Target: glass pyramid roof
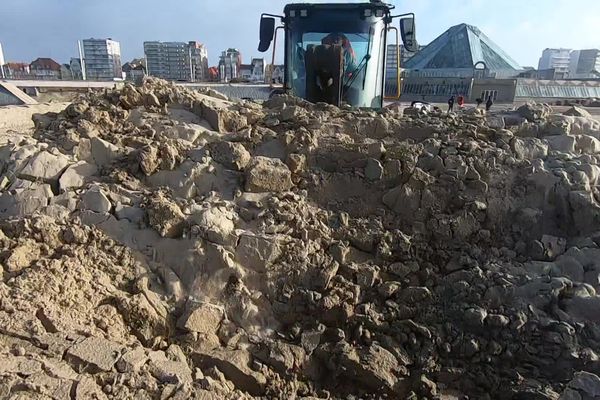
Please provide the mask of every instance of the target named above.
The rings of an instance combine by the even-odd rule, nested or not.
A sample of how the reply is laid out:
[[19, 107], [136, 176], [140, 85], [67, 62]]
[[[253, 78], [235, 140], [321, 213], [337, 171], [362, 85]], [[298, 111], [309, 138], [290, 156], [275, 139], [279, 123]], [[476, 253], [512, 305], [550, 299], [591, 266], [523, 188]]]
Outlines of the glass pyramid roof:
[[520, 66], [507, 54], [476, 27], [471, 25], [461, 24], [450, 28], [405, 63], [404, 67], [408, 69], [457, 69], [472, 68], [479, 62], [484, 62], [489, 70], [521, 70]]

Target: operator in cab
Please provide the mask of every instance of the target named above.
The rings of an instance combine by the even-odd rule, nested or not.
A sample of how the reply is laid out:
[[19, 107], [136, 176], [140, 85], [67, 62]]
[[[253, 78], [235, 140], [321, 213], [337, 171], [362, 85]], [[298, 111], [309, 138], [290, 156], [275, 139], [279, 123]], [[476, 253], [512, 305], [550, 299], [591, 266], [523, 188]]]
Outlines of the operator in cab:
[[324, 45], [336, 45], [341, 46], [343, 50], [344, 62], [344, 74], [346, 78], [352, 77], [353, 72], [357, 69], [356, 60], [356, 54], [353, 49], [350, 41], [347, 36], [341, 33], [331, 33], [323, 38], [321, 42]]

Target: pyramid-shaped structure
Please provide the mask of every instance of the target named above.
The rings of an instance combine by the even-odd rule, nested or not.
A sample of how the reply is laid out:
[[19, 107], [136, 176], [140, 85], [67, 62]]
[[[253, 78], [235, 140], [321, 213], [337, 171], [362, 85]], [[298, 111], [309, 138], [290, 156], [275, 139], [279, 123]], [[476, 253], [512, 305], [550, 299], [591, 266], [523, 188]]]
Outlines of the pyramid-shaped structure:
[[405, 63], [404, 68], [414, 70], [472, 70], [478, 62], [484, 62], [489, 71], [507, 74], [515, 73], [521, 69], [517, 62], [492, 41], [476, 27], [468, 24], [460, 24], [450, 28]]

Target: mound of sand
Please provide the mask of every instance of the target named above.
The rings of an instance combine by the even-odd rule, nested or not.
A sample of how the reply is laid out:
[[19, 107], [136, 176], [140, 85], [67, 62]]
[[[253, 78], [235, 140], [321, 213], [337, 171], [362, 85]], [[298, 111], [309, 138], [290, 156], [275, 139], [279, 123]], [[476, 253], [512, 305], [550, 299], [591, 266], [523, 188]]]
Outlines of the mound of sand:
[[567, 399], [600, 396], [599, 360], [600, 326], [600, 211], [598, 184], [600, 173], [600, 123], [586, 117], [557, 115], [547, 106], [530, 104], [510, 112], [488, 115], [476, 109], [462, 114], [352, 110], [280, 96], [263, 103], [233, 102], [215, 92], [194, 92], [150, 78], [141, 86], [82, 97], [60, 112], [34, 116], [35, 133], [9, 136], [0, 154], [0, 398], [100, 399], [389, 398]]

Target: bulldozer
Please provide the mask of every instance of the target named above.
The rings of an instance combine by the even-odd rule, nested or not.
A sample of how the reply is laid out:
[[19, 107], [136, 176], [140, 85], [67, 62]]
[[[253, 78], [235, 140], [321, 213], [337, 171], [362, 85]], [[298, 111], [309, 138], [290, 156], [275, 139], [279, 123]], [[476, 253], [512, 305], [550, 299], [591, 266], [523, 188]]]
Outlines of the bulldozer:
[[[285, 5], [283, 15], [262, 13], [261, 17], [259, 51], [264, 53], [273, 45], [272, 67], [274, 66], [278, 31], [284, 31], [284, 75], [282, 92], [291, 94], [315, 103], [324, 102], [338, 106], [345, 104], [362, 108], [382, 108], [384, 103], [388, 37], [395, 31], [396, 60], [392, 60], [398, 69], [396, 99], [400, 93], [400, 52], [398, 48], [400, 35], [406, 51], [417, 51], [418, 47], [415, 32], [415, 17], [413, 13], [393, 15], [394, 6], [375, 0], [366, 3], [297, 3]], [[399, 29], [393, 26], [394, 21], [399, 21]], [[277, 18], [282, 25], [276, 27]]]

